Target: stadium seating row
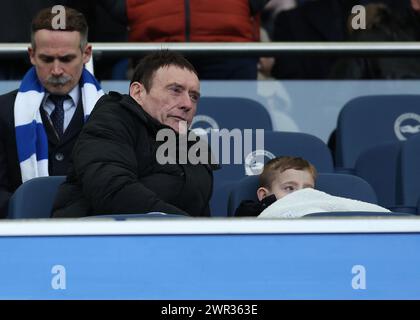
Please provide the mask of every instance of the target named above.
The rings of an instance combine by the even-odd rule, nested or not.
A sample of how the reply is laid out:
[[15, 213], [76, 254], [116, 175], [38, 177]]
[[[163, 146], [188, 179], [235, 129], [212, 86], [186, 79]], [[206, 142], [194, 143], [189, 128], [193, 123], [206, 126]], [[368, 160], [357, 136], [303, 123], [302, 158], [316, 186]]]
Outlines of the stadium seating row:
[[382, 143], [397, 142], [406, 140], [413, 135], [420, 133], [420, 95], [378, 95], [374, 96], [366, 96], [353, 99], [343, 106], [340, 112], [337, 123], [337, 131], [335, 157], [336, 157], [336, 167], [351, 171], [355, 168], [356, 161], [363, 152]]
[[[371, 185], [378, 197], [378, 204], [391, 210], [402, 212], [415, 213], [417, 201], [420, 197], [420, 190], [418, 186], [420, 175], [419, 167], [420, 159], [420, 135], [416, 135], [403, 142], [395, 142], [378, 145], [362, 153], [356, 162], [355, 170], [351, 174], [363, 179]], [[330, 152], [326, 145], [316, 137], [302, 133], [276, 132], [264, 131], [264, 150], [253, 149], [249, 154], [244, 154], [241, 164], [221, 164], [222, 169], [214, 173], [214, 193], [211, 203], [212, 212], [216, 215], [226, 215], [227, 196], [237, 181], [249, 175], [259, 174], [264, 163], [275, 156], [293, 155], [302, 157], [313, 163], [320, 173], [344, 173], [340, 170], [336, 171], [333, 166]]]
[[[26, 182], [19, 187], [11, 198], [9, 206], [9, 219], [22, 219], [49, 218], [55, 195], [59, 185], [65, 180], [65, 176], [55, 176], [51, 177], [43, 177], [35, 178]], [[320, 173], [317, 179], [316, 189], [323, 191], [332, 195], [344, 197], [377, 204], [377, 200], [376, 193], [369, 184], [363, 179], [353, 175], [337, 173]], [[256, 200], [256, 189], [258, 185], [258, 176], [255, 175], [246, 177], [233, 184], [231, 190], [228, 195], [227, 211], [229, 216], [233, 216], [236, 209], [242, 200]], [[117, 215], [117, 219], [123, 220], [137, 215], [123, 215]], [[150, 213], [148, 217], [160, 216], [160, 213]], [[418, 214], [420, 214], [420, 200], [418, 206]], [[111, 214], [110, 217], [116, 217]]]
[[[420, 155], [420, 135], [415, 135], [419, 129], [418, 112], [420, 104], [420, 96], [406, 95], [400, 96], [373, 96], [356, 98], [346, 104], [339, 115], [337, 130], [336, 168], [334, 165], [331, 152], [323, 141], [316, 137], [305, 133], [273, 132], [270, 116], [264, 107], [255, 101], [243, 98], [231, 98], [203, 97], [200, 101], [200, 107], [191, 127], [195, 132], [207, 138], [210, 144], [216, 138], [210, 133], [223, 128], [216, 137], [221, 141], [213, 149], [222, 168], [214, 173], [214, 190], [210, 205], [213, 216], [225, 216], [232, 213], [232, 204], [228, 200], [229, 195], [237, 186], [239, 181], [247, 176], [259, 174], [265, 162], [275, 156], [290, 155], [303, 157], [313, 163], [320, 173], [346, 172], [354, 174], [367, 181], [373, 188], [376, 200], [376, 194], [378, 199], [377, 203], [392, 210], [414, 212], [420, 195], [420, 190], [415, 186], [420, 177], [419, 161]], [[42, 196], [36, 192], [27, 195], [16, 192], [11, 203], [9, 216], [16, 218], [23, 218], [28, 210], [34, 211], [20, 202], [27, 202], [37, 208], [36, 201], [42, 202]], [[62, 177], [46, 178], [50, 189], [49, 195], [53, 195], [57, 185], [61, 183]], [[223, 141], [231, 143], [228, 147], [229, 163], [223, 163], [222, 155]], [[328, 193], [339, 195], [351, 195], [348, 190], [337, 194], [334, 190], [343, 187], [342, 182], [336, 182], [334, 188], [327, 189]], [[252, 146], [245, 146], [246, 130], [250, 131]], [[48, 217], [51, 208], [47, 206], [47, 212], [35, 212], [36, 216]], [[259, 133], [264, 139], [263, 147], [259, 148], [257, 141]], [[233, 129], [238, 130], [240, 139], [236, 140], [232, 135]], [[260, 134], [257, 129], [265, 129]], [[239, 152], [239, 159], [234, 160]]]
[[[243, 156], [241, 164], [222, 164], [222, 170], [215, 172], [215, 189], [211, 204], [212, 213], [225, 215], [227, 197], [235, 182], [246, 175], [254, 174], [252, 169], [258, 169], [271, 157], [285, 155], [301, 156], [314, 164], [319, 172], [337, 172], [354, 174], [364, 179], [371, 184], [378, 196], [378, 203], [382, 206], [395, 210], [406, 212], [414, 212], [420, 193], [414, 182], [420, 180], [419, 166], [415, 166], [420, 156], [420, 147], [414, 138], [420, 131], [420, 95], [377, 95], [354, 98], [341, 109], [337, 123], [337, 132], [335, 154], [335, 165], [333, 165], [330, 152], [323, 142], [315, 137], [301, 133], [271, 132], [271, 125], [268, 121], [253, 122], [253, 119], [267, 119], [266, 109], [257, 102], [247, 99], [237, 98], [204, 98], [203, 108], [199, 107], [199, 118], [203, 119], [211, 113], [213, 120], [208, 122], [216, 123], [225, 121], [222, 126], [212, 125], [205, 127], [204, 131], [217, 128], [264, 129], [264, 150], [255, 150]], [[193, 123], [197, 127], [205, 121]], [[247, 101], [246, 108], [240, 108]], [[264, 160], [254, 160], [258, 156]]]

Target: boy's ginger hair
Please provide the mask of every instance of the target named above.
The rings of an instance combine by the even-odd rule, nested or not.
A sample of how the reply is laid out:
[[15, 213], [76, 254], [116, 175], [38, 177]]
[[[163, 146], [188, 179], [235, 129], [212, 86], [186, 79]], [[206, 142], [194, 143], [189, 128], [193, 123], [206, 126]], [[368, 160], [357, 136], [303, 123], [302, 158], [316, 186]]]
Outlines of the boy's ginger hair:
[[271, 188], [272, 184], [276, 177], [275, 172], [283, 172], [289, 169], [301, 170], [305, 170], [309, 171], [315, 182], [317, 175], [317, 171], [315, 167], [308, 161], [300, 157], [283, 156], [281, 157], [277, 157], [267, 162], [264, 166], [264, 168], [259, 178], [259, 187]]

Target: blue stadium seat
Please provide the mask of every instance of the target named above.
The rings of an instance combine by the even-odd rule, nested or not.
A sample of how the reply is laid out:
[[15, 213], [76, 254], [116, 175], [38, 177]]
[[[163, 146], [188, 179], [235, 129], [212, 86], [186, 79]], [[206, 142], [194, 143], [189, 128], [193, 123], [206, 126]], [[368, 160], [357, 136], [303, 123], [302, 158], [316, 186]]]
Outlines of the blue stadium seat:
[[420, 95], [378, 95], [360, 97], [350, 100], [343, 108], [339, 114], [337, 126], [336, 147], [335, 153], [336, 159], [336, 166], [353, 170], [357, 159], [362, 152], [378, 144], [386, 142], [401, 141], [420, 131]]
[[[255, 134], [252, 136], [253, 144], [251, 149], [246, 153], [242, 147], [240, 154], [239, 164], [225, 164], [221, 163], [221, 169], [214, 172], [214, 187], [213, 196], [210, 203], [211, 212], [213, 216], [226, 216], [226, 207], [230, 190], [237, 181], [248, 175], [260, 174], [265, 163], [269, 160], [277, 156], [299, 156], [309, 161], [316, 167], [319, 172], [334, 172], [332, 156], [329, 149], [323, 141], [316, 137], [305, 133], [264, 131], [264, 146], [260, 148], [256, 149]], [[230, 161], [233, 162], [234, 158], [233, 144], [231, 144], [230, 150]], [[218, 154], [222, 154], [221, 147]]]
[[334, 173], [323, 173], [325, 174], [320, 174], [316, 181], [316, 189], [323, 191], [334, 196], [343, 197], [358, 200], [375, 204], [377, 204], [377, 197], [375, 192], [371, 185], [363, 179], [354, 175]]
[[417, 204], [417, 215], [420, 215], [420, 197]]
[[[319, 190], [335, 196], [338, 196], [377, 204], [377, 200], [375, 192], [369, 184], [361, 178], [353, 175], [333, 173], [320, 173], [317, 179], [315, 188]], [[243, 179], [236, 183], [229, 195], [228, 208], [228, 215], [233, 216], [236, 209], [243, 200], [252, 200], [257, 201], [256, 191], [258, 187], [258, 176], [250, 176]]]
[[272, 123], [270, 115], [263, 105], [256, 101], [247, 98], [233, 97], [201, 97], [198, 104], [197, 111], [192, 124], [192, 129], [196, 130], [199, 128], [208, 132], [211, 129], [221, 129], [225, 128], [230, 130], [235, 128], [240, 129], [259, 129], [272, 130]]
[[[312, 135], [304, 133], [295, 132], [263, 131], [264, 144], [260, 146], [256, 145], [255, 131], [253, 134], [252, 141], [252, 148], [246, 151], [243, 143], [239, 152], [239, 164], [233, 164], [234, 156], [233, 144], [230, 145], [230, 164], [221, 164], [222, 169], [218, 170], [217, 174], [221, 175], [224, 181], [234, 180], [249, 175], [260, 174], [264, 164], [269, 160], [278, 156], [296, 156], [304, 158], [313, 164], [319, 172], [334, 172], [334, 167], [331, 153], [326, 144], [318, 138]], [[219, 156], [223, 153], [219, 146]], [[218, 160], [221, 162], [221, 156]], [[219, 140], [223, 139], [223, 135]]]
[[234, 216], [235, 211], [239, 206], [241, 202], [245, 200], [249, 200], [258, 201], [256, 192], [258, 188], [259, 182], [259, 176], [250, 176], [243, 178], [237, 182], [233, 185], [228, 197], [228, 206], [227, 210], [228, 212], [228, 216]]
[[401, 142], [390, 142], [375, 146], [361, 153], [355, 164], [355, 174], [368, 182], [372, 186], [376, 193], [378, 198], [378, 203], [382, 206], [392, 210], [397, 206], [401, 205], [400, 200], [397, 194], [398, 186], [401, 180], [400, 173], [400, 162]]
[[58, 189], [59, 185], [65, 181], [65, 176], [52, 176], [48, 177], [41, 177], [32, 179], [27, 181], [20, 186], [18, 188], [12, 196], [9, 202], [8, 215], [8, 219], [22, 219], [43, 218], [47, 218], [51, 217], [51, 212], [55, 196]]
[[403, 143], [401, 153], [401, 190], [402, 202], [404, 206], [412, 207], [416, 207], [418, 201], [420, 197], [420, 133], [408, 139], [408, 140]]

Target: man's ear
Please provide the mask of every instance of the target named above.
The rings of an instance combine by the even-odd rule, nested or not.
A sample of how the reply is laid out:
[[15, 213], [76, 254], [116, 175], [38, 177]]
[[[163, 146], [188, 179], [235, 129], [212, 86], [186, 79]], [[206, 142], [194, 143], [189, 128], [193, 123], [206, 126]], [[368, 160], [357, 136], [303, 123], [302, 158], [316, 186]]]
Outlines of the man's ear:
[[34, 64], [35, 66], [35, 50], [31, 47], [33, 46], [29, 46], [28, 49], [28, 53], [30, 60], [33, 66]]
[[144, 86], [139, 82], [133, 82], [130, 86], [129, 90], [129, 94], [135, 101], [141, 105], [142, 105], [143, 96], [146, 92], [146, 90]]
[[83, 64], [87, 64], [91, 58], [92, 54], [92, 46], [91, 44], [87, 44], [82, 53], [83, 57]]
[[269, 190], [264, 187], [260, 187], [259, 189], [258, 187], [257, 194], [258, 200], [260, 201], [266, 197], [270, 194]]

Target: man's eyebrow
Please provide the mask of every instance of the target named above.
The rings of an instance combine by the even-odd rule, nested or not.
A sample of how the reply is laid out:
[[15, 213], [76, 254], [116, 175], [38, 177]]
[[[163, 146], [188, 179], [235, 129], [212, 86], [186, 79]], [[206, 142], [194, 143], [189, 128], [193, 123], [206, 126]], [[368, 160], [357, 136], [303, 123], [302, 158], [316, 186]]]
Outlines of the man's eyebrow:
[[55, 58], [60, 59], [72, 58], [76, 56], [75, 54], [69, 54], [61, 56], [56, 57], [51, 55], [43, 54], [39, 54], [39, 56], [40, 58], [55, 59]]
[[39, 54], [39, 57], [44, 58], [52, 58], [54, 57], [46, 54]]
[[166, 86], [177, 86], [185, 88], [184, 87], [184, 86], [176, 82], [171, 82], [173, 83], [170, 83]]
[[[182, 85], [176, 82], [174, 82], [169, 84], [165, 87], [168, 87], [175, 86], [181, 88], [185, 90], [186, 89], [185, 86]], [[201, 96], [200, 92], [195, 90], [190, 90], [189, 92], [194, 94], [198, 96], [199, 97]]]

